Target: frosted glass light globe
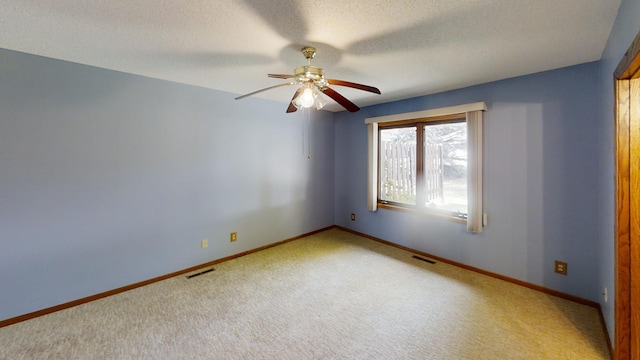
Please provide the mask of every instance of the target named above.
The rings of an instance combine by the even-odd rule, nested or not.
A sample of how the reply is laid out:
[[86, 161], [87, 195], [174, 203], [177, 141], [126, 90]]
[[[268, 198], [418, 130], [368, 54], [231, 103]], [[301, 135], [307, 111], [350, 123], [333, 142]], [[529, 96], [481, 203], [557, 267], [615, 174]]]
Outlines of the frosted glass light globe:
[[314, 98], [312, 89], [306, 88], [301, 96], [300, 101], [300, 105], [305, 108], [308, 108], [314, 105]]

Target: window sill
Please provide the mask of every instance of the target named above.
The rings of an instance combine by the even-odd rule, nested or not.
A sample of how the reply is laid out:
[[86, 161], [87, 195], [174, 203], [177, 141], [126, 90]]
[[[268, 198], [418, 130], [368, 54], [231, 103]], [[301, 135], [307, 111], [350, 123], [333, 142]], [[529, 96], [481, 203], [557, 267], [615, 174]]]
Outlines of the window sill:
[[378, 202], [377, 207], [379, 208], [398, 211], [428, 216], [442, 219], [458, 223], [464, 224], [468, 223], [466, 219], [446, 214], [440, 213], [436, 211], [432, 211], [427, 209], [423, 209], [401, 206], [396, 205], [388, 203]]

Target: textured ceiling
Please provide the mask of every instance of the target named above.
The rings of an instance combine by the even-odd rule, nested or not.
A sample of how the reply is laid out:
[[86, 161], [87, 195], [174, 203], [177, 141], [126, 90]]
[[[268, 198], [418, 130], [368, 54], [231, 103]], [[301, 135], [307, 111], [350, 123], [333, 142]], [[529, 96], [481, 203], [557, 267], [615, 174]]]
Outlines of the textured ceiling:
[[[295, 66], [307, 64], [299, 49], [305, 45], [317, 46], [318, 54], [311, 64], [323, 67], [327, 77], [377, 86], [383, 95], [377, 95], [337, 86], [333, 88], [361, 106], [418, 96], [598, 60], [601, 55], [616, 17], [621, 0], [274, 0], [62, 0], [52, 1], [30, 0], [0, 0], [0, 47], [120, 71], [241, 94], [284, 82], [266, 77], [268, 73], [292, 73]], [[287, 103], [295, 89], [284, 87], [261, 93], [256, 96]], [[331, 101], [328, 110], [342, 110], [338, 105]], [[250, 98], [237, 102], [238, 106], [251, 104]]]

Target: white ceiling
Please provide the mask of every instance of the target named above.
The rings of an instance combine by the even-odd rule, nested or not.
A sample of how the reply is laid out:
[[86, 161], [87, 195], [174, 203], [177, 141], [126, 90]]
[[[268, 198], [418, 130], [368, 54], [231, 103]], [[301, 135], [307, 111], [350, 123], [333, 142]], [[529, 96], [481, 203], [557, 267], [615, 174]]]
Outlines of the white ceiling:
[[[381, 96], [335, 85], [336, 90], [360, 106], [364, 106], [433, 93], [592, 61], [599, 60], [615, 20], [621, 0], [297, 0], [56, 0], [0, 0], [0, 47], [120, 71], [241, 94], [277, 84], [284, 81], [267, 77], [267, 73], [293, 73], [294, 67], [307, 64], [299, 49], [305, 45], [317, 46], [318, 54], [311, 64], [323, 67], [327, 77], [376, 86], [383, 92]], [[283, 102], [283, 112], [294, 90], [288, 86], [261, 93], [256, 96]], [[332, 100], [328, 110], [342, 110]]]

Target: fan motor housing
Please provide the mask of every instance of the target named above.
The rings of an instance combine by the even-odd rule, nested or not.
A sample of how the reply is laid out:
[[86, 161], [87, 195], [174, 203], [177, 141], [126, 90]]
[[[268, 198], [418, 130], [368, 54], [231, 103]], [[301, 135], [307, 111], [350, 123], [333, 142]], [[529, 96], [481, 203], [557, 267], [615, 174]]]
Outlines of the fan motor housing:
[[297, 77], [311, 80], [318, 81], [324, 78], [324, 70], [319, 67], [309, 65], [297, 67], [294, 71], [294, 75]]

